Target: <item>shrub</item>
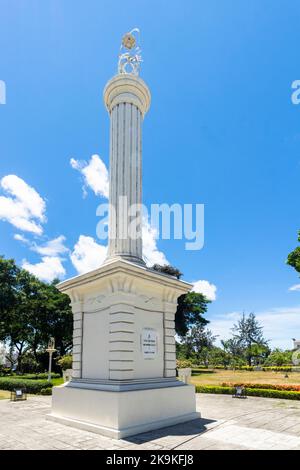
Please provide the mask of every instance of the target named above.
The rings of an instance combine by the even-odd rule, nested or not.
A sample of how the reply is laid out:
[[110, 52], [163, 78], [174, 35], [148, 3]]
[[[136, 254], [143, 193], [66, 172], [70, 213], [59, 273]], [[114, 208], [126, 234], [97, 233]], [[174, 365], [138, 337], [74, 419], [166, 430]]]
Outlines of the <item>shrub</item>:
[[62, 369], [63, 370], [71, 369], [72, 367], [72, 355], [65, 355], [63, 356], [62, 356], [56, 361], [57, 363]]
[[191, 368], [192, 366], [192, 362], [189, 360], [182, 360], [178, 359], [176, 362], [177, 368]]
[[[272, 389], [250, 388], [245, 388], [246, 395], [251, 396], [263, 397], [270, 398], [278, 398], [285, 399], [300, 400], [300, 392], [296, 391], [278, 390]], [[223, 386], [196, 385], [196, 393], [202, 393], [223, 394], [232, 394], [234, 391], [234, 387]]]
[[3, 376], [8, 376], [12, 374], [12, 369], [9, 367], [5, 367], [1, 365], [0, 366], [0, 377]]
[[43, 388], [40, 390], [40, 394], [43, 395], [52, 395], [52, 388], [50, 387], [45, 387], [47, 388]]
[[165, 264], [165, 265], [154, 264], [151, 269], [155, 270], [155, 271], [170, 275], [175, 277], [178, 279], [180, 279], [183, 274], [180, 271], [180, 270], [175, 267], [168, 265]]
[[31, 373], [37, 373], [40, 369], [40, 365], [33, 355], [34, 354], [26, 353], [22, 358], [20, 369], [22, 373], [22, 374]]
[[0, 389], [7, 390], [11, 391], [18, 388], [26, 389], [27, 393], [37, 394], [41, 392], [41, 389], [46, 388], [50, 388], [54, 385], [46, 380], [37, 380], [21, 379], [17, 377], [14, 378], [10, 377], [0, 377]]

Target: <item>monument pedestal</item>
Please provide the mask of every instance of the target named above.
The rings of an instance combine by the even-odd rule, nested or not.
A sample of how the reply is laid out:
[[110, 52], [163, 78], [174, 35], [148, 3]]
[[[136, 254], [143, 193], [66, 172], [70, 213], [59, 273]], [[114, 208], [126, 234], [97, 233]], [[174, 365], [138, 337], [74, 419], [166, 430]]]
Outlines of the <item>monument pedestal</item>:
[[190, 290], [191, 285], [187, 283], [122, 259], [118, 259], [107, 263], [96, 270], [61, 283], [58, 288], [70, 296], [74, 318], [73, 353], [73, 379], [65, 385], [53, 388], [52, 412], [49, 418], [73, 426], [119, 438], [178, 423], [195, 419], [200, 415], [196, 413], [194, 387], [176, 380], [175, 317], [178, 297]]
[[125, 391], [120, 392], [99, 390], [94, 385], [89, 383], [86, 388], [74, 386], [70, 383], [54, 388], [53, 395], [52, 414], [47, 418], [66, 425], [90, 431], [118, 439], [144, 432], [192, 420], [199, 417], [199, 413], [195, 413], [195, 396], [194, 387], [177, 381], [178, 386], [172, 386]]

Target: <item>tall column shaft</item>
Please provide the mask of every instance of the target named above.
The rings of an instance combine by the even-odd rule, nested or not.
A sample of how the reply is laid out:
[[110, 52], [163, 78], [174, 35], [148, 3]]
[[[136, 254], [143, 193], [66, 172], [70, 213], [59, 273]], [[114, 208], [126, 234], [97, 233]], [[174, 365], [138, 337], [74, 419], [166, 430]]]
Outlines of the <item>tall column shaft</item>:
[[109, 225], [109, 235], [108, 258], [124, 258], [136, 262], [142, 262], [142, 216], [141, 212], [142, 196], [142, 140], [141, 136], [142, 120], [150, 105], [150, 93], [145, 83], [138, 77], [125, 74], [120, 74], [113, 78], [107, 85], [104, 91], [104, 98], [106, 106], [110, 114], [110, 186], [109, 200], [110, 204]]

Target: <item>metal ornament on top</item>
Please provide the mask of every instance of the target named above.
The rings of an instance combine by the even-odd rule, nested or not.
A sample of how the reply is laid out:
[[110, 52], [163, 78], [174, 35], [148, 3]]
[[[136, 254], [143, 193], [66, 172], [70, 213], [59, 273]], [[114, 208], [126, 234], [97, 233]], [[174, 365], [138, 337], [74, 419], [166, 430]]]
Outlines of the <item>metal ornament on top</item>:
[[119, 58], [118, 65], [118, 74], [130, 74], [135, 76], [139, 76], [140, 65], [142, 61], [141, 50], [138, 44], [138, 40], [140, 35], [140, 32], [138, 28], [134, 28], [123, 36], [120, 48]]

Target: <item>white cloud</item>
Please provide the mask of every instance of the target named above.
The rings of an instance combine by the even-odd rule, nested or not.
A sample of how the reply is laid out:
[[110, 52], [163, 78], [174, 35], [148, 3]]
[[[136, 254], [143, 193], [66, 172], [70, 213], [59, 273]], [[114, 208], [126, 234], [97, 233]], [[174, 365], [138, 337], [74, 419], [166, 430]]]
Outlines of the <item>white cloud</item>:
[[73, 251], [71, 252], [70, 256], [72, 263], [79, 274], [83, 274], [99, 267], [102, 265], [106, 257], [107, 251], [107, 246], [99, 245], [91, 236], [80, 235], [78, 240], [74, 247]]
[[155, 264], [166, 265], [164, 264], [169, 264], [163, 252], [158, 250], [156, 241], [157, 235], [157, 231], [155, 228], [151, 227], [149, 223], [146, 218], [143, 218], [143, 225], [142, 229], [143, 241], [143, 256], [145, 259], [147, 266], [151, 266]]
[[18, 241], [20, 241], [26, 244], [30, 243], [29, 241], [24, 235], [20, 234], [14, 234], [13, 238]]
[[[91, 236], [80, 235], [78, 240], [74, 247], [74, 248], [70, 255], [72, 263], [79, 274], [83, 274], [99, 267], [104, 263], [107, 255], [107, 246], [98, 244]], [[155, 231], [148, 226], [143, 227], [144, 235], [143, 254], [146, 260], [147, 265], [151, 266], [156, 263], [161, 264], [169, 264], [163, 253], [157, 250], [155, 238]]]
[[69, 251], [67, 247], [64, 244], [64, 243], [66, 239], [63, 235], [61, 235], [56, 238], [47, 242], [42, 245], [38, 245], [35, 243], [32, 244], [31, 249], [36, 252], [43, 256], [56, 256], [65, 252]]
[[[263, 327], [263, 331], [265, 338], [270, 340], [270, 346], [273, 348], [277, 347], [285, 349], [292, 349], [292, 343], [291, 338], [296, 337], [299, 331], [300, 319], [300, 306], [298, 307], [283, 307], [273, 308], [255, 313], [257, 319]], [[211, 319], [209, 327], [213, 332], [214, 334], [219, 335], [219, 339], [229, 339], [232, 335], [231, 329], [233, 326], [241, 316], [243, 312], [232, 312], [227, 314], [219, 315]]]
[[43, 231], [41, 224], [46, 221], [45, 213], [46, 207], [45, 202], [35, 189], [27, 184], [24, 180], [15, 175], [7, 175], [0, 180], [0, 186], [7, 195], [8, 196], [0, 196], [0, 220], [7, 221], [20, 230], [31, 232], [38, 235], [41, 235]]
[[213, 284], [212, 284], [205, 280], [198, 280], [193, 283], [193, 291], [199, 293], [203, 294], [207, 299], [212, 301], [216, 300], [216, 293], [217, 287]]
[[300, 291], [300, 284], [297, 284], [292, 286], [289, 288], [289, 291]]
[[26, 269], [40, 279], [44, 281], [49, 282], [56, 278], [60, 278], [64, 276], [66, 272], [64, 267], [63, 267], [61, 258], [56, 256], [43, 256], [42, 261], [35, 264], [31, 264], [25, 259], [22, 264], [22, 268]]
[[[84, 194], [86, 191], [86, 187], [89, 187], [96, 195], [100, 195], [105, 198], [108, 198], [109, 194], [109, 184], [108, 171], [104, 163], [98, 155], [93, 155], [88, 164], [84, 161], [79, 161], [72, 158], [70, 161], [71, 167], [79, 171], [80, 171], [84, 178]], [[152, 228], [145, 217], [143, 220], [143, 255], [148, 266], [152, 266], [154, 264], [168, 264], [165, 254], [158, 250], [156, 241], [157, 235], [156, 229]], [[81, 249], [85, 249], [83, 241], [80, 245]], [[94, 265], [92, 258], [91, 263], [87, 261], [87, 265]], [[83, 271], [79, 268], [78, 272], [86, 272], [85, 267]], [[90, 245], [86, 248], [90, 251]], [[89, 239], [94, 240], [90, 237], [85, 237]], [[75, 264], [79, 262], [75, 260]], [[102, 246], [97, 244], [97, 246], [102, 247]]]
[[104, 163], [101, 158], [97, 155], [92, 155], [92, 156], [89, 162], [77, 160], [71, 158], [70, 163], [73, 169], [77, 170], [82, 174], [84, 181], [83, 191], [85, 196], [86, 193], [86, 187], [90, 187], [94, 192], [95, 194], [103, 197], [108, 198], [109, 192], [109, 182], [108, 171]]

